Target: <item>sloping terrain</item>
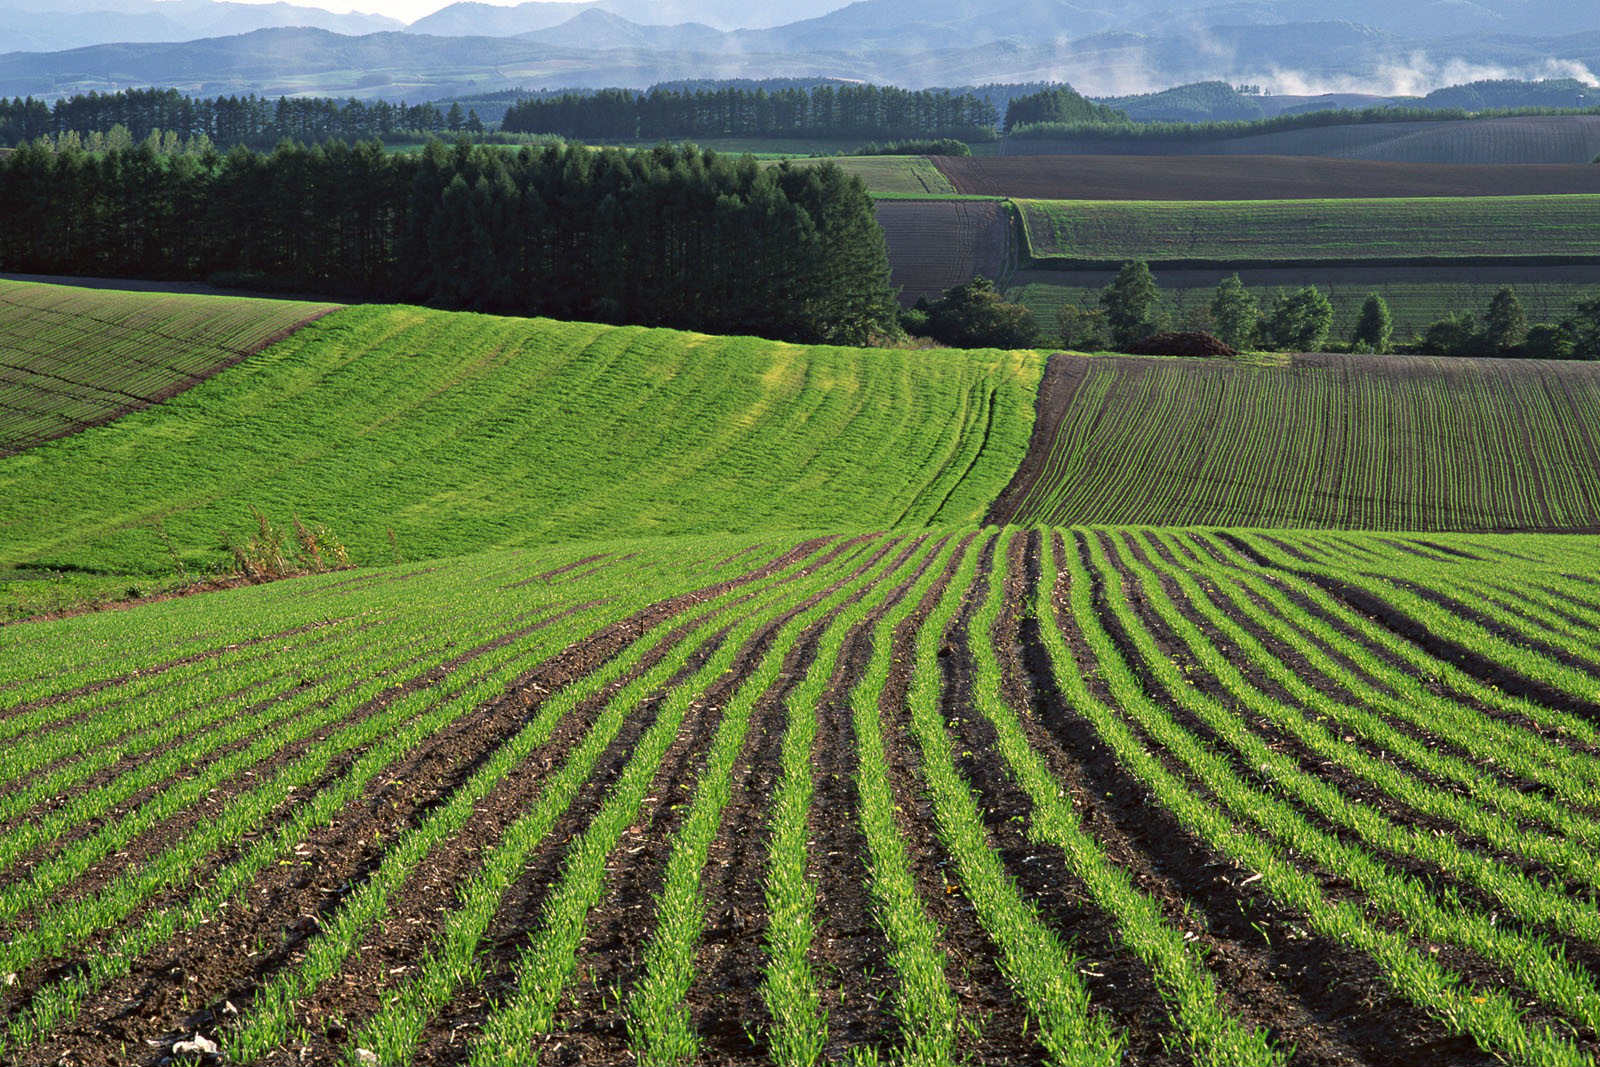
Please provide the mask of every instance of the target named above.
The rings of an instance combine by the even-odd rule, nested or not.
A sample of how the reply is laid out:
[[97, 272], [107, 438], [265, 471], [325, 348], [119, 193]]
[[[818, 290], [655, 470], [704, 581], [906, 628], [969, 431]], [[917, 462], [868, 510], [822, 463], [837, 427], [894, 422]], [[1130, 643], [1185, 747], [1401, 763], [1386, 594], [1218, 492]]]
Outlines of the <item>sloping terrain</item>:
[[1044, 199], [1131, 200], [1257, 200], [1400, 197], [1450, 197], [1600, 193], [1600, 168], [1593, 165], [1495, 166], [1392, 163], [1269, 155], [1250, 156], [1182, 155], [1175, 150], [1143, 156], [1112, 148], [1112, 155], [1041, 155], [934, 159], [940, 169], [962, 194]]
[[1187, 359], [1093, 358], [1056, 355], [1049, 362], [1028, 459], [989, 515], [992, 521], [1274, 527], [1320, 526], [1376, 530], [1600, 530], [1600, 368], [1592, 364], [1405, 356], [1298, 356], [1282, 367]]
[[940, 200], [878, 200], [875, 209], [877, 220], [883, 229], [888, 246], [892, 284], [901, 289], [900, 301], [907, 306], [923, 296], [934, 300], [947, 289], [966, 282], [979, 275], [999, 282], [1016, 266], [1015, 227], [1009, 206], [999, 202]]
[[360, 563], [391, 560], [390, 532], [406, 559], [444, 555], [493, 546], [640, 534], [918, 524], [976, 520], [1022, 458], [1041, 361], [1032, 353], [977, 353], [930, 366], [919, 353], [805, 347], [751, 339], [376, 306], [342, 309], [165, 404], [38, 450], [0, 460], [0, 567], [138, 574], [170, 569], [174, 552], [195, 568], [217, 558], [217, 531], [248, 523], [252, 506], [285, 525], [293, 513], [333, 530]]
[[49, 1064], [110, 1047], [151, 1066], [210, 1043], [234, 1063], [795, 1063], [851, 1059], [1164, 1065], [1180, 1062], [1450, 1067], [1466, 1062], [1592, 1063], [1600, 986], [1591, 893], [1600, 878], [1600, 663], [1594, 544], [1530, 536], [1397, 536], [1048, 529], [783, 538], [698, 537], [546, 547], [329, 576], [29, 627], [27, 640], [0, 649], [0, 998], [0, 1057]]
[[190, 295], [152, 295], [0, 280], [0, 456], [97, 425], [174, 396], [273, 343], [333, 308], [305, 302]]

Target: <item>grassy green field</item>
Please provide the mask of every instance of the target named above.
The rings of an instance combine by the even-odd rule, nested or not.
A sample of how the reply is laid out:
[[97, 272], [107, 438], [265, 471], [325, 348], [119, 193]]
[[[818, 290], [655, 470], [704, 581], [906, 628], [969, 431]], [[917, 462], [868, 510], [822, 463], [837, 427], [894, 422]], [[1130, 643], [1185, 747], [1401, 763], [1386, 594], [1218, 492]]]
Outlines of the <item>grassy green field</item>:
[[0, 462], [0, 567], [12, 575], [51, 571], [148, 575], [172, 568], [164, 537], [190, 568], [217, 559], [218, 530], [240, 528], [254, 506], [281, 524], [293, 513], [328, 527], [362, 563], [391, 559], [390, 529], [406, 559], [448, 555], [489, 547], [606, 536], [974, 521], [1010, 475], [1027, 444], [1033, 391], [1043, 364], [1034, 354], [973, 354], [932, 364], [921, 353], [814, 348], [748, 339], [372, 306], [339, 310], [261, 354], [152, 410]]
[[958, 196], [954, 186], [926, 156], [878, 156], [850, 157], [846, 156], [830, 160], [849, 173], [860, 177], [873, 195], [921, 197], [931, 195], [942, 196]]
[[1064, 401], [1043, 415], [1049, 431], [1030, 456], [1030, 467], [1009, 489], [998, 511], [1010, 521], [1175, 526], [1330, 527], [1386, 530], [1600, 529], [1600, 443], [1591, 430], [1600, 423], [1600, 370], [1588, 363], [1325, 355], [1295, 357], [1284, 366], [1250, 366], [1218, 360], [1054, 356], [1050, 372]]
[[[1600, 293], [1600, 266], [1490, 268], [1460, 267], [1360, 267], [1327, 267], [1240, 270], [1241, 278], [1263, 304], [1269, 304], [1275, 291], [1314, 285], [1327, 295], [1336, 310], [1332, 338], [1338, 344], [1350, 339], [1367, 294], [1378, 291], [1390, 306], [1397, 339], [1406, 340], [1453, 313], [1483, 314], [1497, 290], [1508, 285], [1517, 293], [1530, 322], [1559, 322], [1578, 302]], [[1060, 308], [1065, 305], [1094, 306], [1113, 273], [1030, 270], [1015, 274], [1008, 296], [1032, 309], [1048, 338], [1054, 333]], [[1206, 325], [1205, 317], [1219, 282], [1234, 271], [1168, 271], [1156, 272], [1168, 320], [1176, 325]]]
[[[1600, 434], [1600, 366], [1393, 357], [1297, 357], [1273, 363], [818, 348], [655, 330], [371, 306], [341, 309], [162, 404], [0, 461], [0, 592], [50, 566], [106, 581], [171, 565], [204, 566], [252, 507], [328, 524], [360, 567], [0, 629], [0, 1062], [500, 1063], [1234, 1065], [1529, 1063], [1594, 1067], [1600, 1047]], [[76, 314], [92, 319], [96, 300], [161, 303], [161, 295], [80, 294]], [[1017, 526], [979, 527], [994, 498]], [[1486, 532], [1496, 527], [1586, 529], [1586, 535]]]
[[267, 342], [326, 310], [330, 306], [298, 302], [195, 295], [125, 293], [0, 280], [0, 456], [107, 421], [119, 415], [174, 395], [263, 347]]
[[1600, 256], [1600, 196], [1264, 201], [1019, 201], [1032, 256], [1037, 260], [1198, 260], [1237, 262], [1328, 260], [1343, 261], [1530, 256]]

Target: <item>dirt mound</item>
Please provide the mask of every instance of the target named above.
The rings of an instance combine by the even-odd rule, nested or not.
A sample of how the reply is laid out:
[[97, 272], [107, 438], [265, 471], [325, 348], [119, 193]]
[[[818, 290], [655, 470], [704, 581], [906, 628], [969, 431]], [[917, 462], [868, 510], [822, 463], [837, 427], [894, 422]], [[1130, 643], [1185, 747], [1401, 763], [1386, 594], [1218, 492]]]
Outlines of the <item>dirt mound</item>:
[[1519, 195], [1600, 193], [1600, 165], [1477, 165], [1389, 162], [1282, 155], [1119, 155], [1022, 155], [982, 158], [937, 158], [936, 164], [962, 194], [1045, 199], [1112, 200], [1228, 200]]
[[1168, 331], [1154, 334], [1128, 347], [1128, 354], [1137, 355], [1185, 356], [1192, 357], [1235, 357], [1239, 352], [1213, 335], [1202, 331]]

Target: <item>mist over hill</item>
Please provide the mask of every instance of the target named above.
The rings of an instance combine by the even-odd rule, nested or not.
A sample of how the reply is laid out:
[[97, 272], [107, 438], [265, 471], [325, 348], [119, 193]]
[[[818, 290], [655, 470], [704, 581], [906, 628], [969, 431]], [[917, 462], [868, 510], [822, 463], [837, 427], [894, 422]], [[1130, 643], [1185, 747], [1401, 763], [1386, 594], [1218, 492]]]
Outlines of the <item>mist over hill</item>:
[[1289, 0], [1212, 5], [1156, 0], [1113, 5], [1107, 0], [865, 0], [829, 11], [835, 0], [808, 0], [785, 10], [806, 17], [777, 26], [750, 25], [770, 16], [720, 0], [538, 2], [509, 7], [457, 2], [407, 27], [365, 16], [338, 16], [285, 4], [249, 5], [196, 0], [132, 0], [102, 24], [118, 40], [69, 49], [41, 47], [33, 22], [55, 20], [56, 39], [100, 18], [91, 8], [114, 0], [74, 0], [59, 17], [20, 13], [14, 5], [43, 4], [46, 0], [0, 0], [0, 60], [0, 94], [50, 97], [155, 85], [204, 94], [246, 92], [418, 100], [496, 92], [511, 88], [632, 87], [685, 79], [839, 78], [915, 87], [1066, 81], [1095, 96], [1129, 97], [1192, 82], [1251, 83], [1278, 102], [1247, 101], [1218, 115], [1273, 114], [1327, 100], [1346, 106], [1421, 96], [1437, 88], [1494, 79], [1600, 81], [1600, 21], [1583, 5], [1561, 0], [1532, 4], [1506, 0], [1398, 5], [1356, 0], [1327, 4]]

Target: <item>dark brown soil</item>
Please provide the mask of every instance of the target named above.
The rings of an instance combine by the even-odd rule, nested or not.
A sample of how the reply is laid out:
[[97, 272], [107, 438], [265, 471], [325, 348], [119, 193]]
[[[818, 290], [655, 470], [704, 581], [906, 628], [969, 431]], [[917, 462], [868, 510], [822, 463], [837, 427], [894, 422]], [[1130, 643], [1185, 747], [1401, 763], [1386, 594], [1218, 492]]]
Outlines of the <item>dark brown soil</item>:
[[962, 194], [1042, 199], [1112, 200], [1232, 200], [1492, 196], [1600, 192], [1600, 174], [1593, 165], [1487, 165], [1394, 163], [1332, 158], [1283, 156], [1115, 155], [1022, 155], [968, 158], [938, 157], [933, 161]]
[[[216, 920], [183, 932], [172, 944], [137, 962], [132, 974], [94, 993], [78, 1018], [60, 1028], [48, 1045], [27, 1052], [49, 1063], [65, 1052], [125, 1043], [142, 1048], [145, 1039], [162, 1040], [187, 1029], [220, 1026], [227, 1003], [244, 1008], [256, 983], [287, 963], [343, 897], [375, 869], [392, 837], [414, 824], [468, 777], [495, 748], [517, 730], [550, 693], [594, 671], [654, 626], [722, 593], [770, 576], [809, 557], [808, 572], [854, 543], [842, 542], [819, 554], [829, 539], [812, 539], [735, 578], [663, 601], [604, 628], [523, 677], [501, 699], [465, 715], [370, 784], [364, 797], [328, 826], [317, 829], [297, 850], [295, 861], [266, 869], [248, 893], [235, 899]], [[24, 1008], [34, 991], [60, 974], [42, 969], [18, 977], [0, 1003], [8, 1015]], [[583, 714], [575, 714], [554, 736], [546, 750], [568, 743]], [[646, 657], [633, 673], [647, 670], [682, 635], [681, 629]], [[180, 904], [189, 892], [181, 886], [149, 904], [150, 909]], [[249, 945], [276, 945], [272, 950], [242, 951]]]
[[[1210, 965], [1223, 976], [1239, 976], [1245, 987], [1274, 1007], [1273, 1032], [1324, 1050], [1325, 1060], [1314, 1054], [1307, 1061], [1383, 1065], [1435, 1064], [1439, 1066], [1493, 1062], [1468, 1039], [1451, 1035], [1416, 1006], [1390, 992], [1372, 959], [1312, 933], [1302, 914], [1281, 908], [1235, 865], [1188, 832], [1160, 805], [1150, 802], [1142, 785], [1078, 726], [1069, 722], [1050, 727], [1052, 733], [1069, 751], [1076, 745], [1083, 765], [1091, 774], [1099, 807], [1141, 845], [1157, 873], [1169, 880], [1219, 943], [1219, 957]], [[1082, 664], [1094, 661], [1075, 629], [1065, 597], [1066, 578], [1063, 567], [1056, 618]], [[1100, 613], [1115, 644], [1132, 665], [1139, 662], [1126, 636], [1103, 607]], [[1325, 875], [1322, 889], [1332, 899], [1354, 899], [1350, 884], [1335, 875]], [[1087, 552], [1080, 533], [1074, 546], [1054, 545], [1059, 561], [1065, 551]], [[1271, 994], [1266, 982], [1280, 982], [1288, 988]], [[1166, 756], [1170, 770], [1183, 775], [1182, 766]], [[1156, 693], [1159, 686], [1147, 680], [1145, 690]], [[1101, 682], [1091, 684], [1106, 699]], [[1104, 603], [1097, 584], [1096, 605]]]
[[1084, 359], [1057, 354], [1048, 358], [1037, 396], [1035, 419], [1027, 453], [1012, 479], [991, 506], [984, 520], [987, 525], [1005, 525], [1012, 522], [1030, 490], [1045, 474], [1050, 453], [1059, 430], [1060, 421], [1087, 374], [1088, 366]]

